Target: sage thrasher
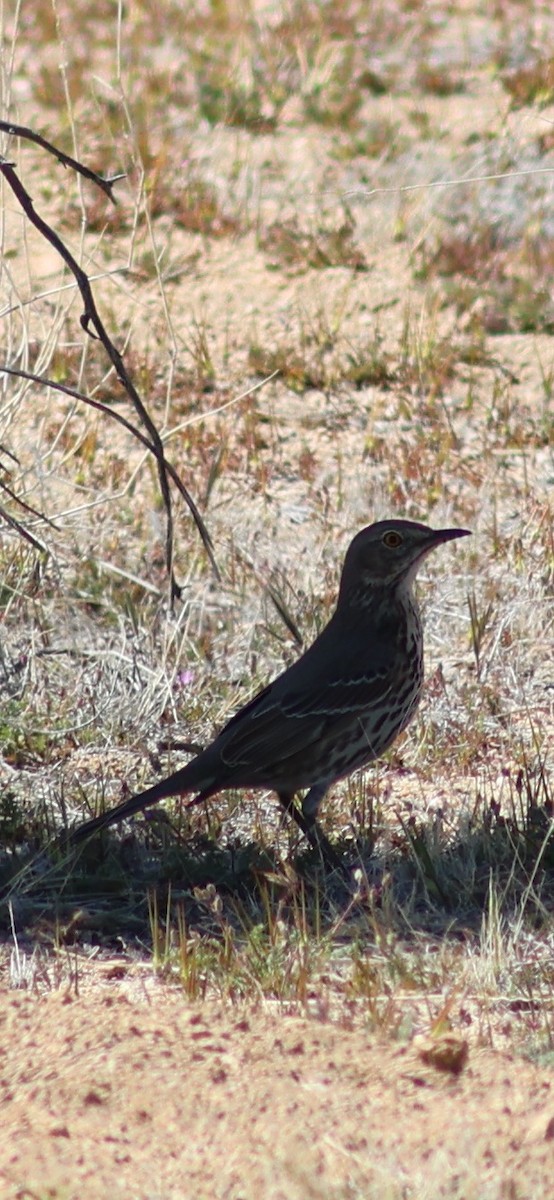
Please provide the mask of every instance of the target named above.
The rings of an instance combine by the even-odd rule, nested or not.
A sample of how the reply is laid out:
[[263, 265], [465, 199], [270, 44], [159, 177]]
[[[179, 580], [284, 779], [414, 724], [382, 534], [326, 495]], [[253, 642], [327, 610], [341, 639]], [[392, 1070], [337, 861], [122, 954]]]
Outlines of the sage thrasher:
[[[351, 542], [345, 558], [336, 608], [329, 622], [308, 650], [292, 665], [235, 714], [206, 749], [173, 774], [74, 830], [70, 840], [79, 841], [168, 797], [193, 792], [197, 794], [188, 804], [194, 805], [225, 789], [261, 788], [275, 791], [283, 808], [292, 816], [313, 846], [329, 846], [315, 820], [323, 798], [332, 784], [380, 756], [408, 724], [418, 704], [423, 683], [423, 636], [419, 612], [411, 586], [425, 557], [440, 544], [469, 534], [468, 530], [453, 528], [434, 530], [422, 524], [404, 520], [384, 520], [363, 528]], [[295, 793], [308, 789], [300, 807], [294, 802]]]

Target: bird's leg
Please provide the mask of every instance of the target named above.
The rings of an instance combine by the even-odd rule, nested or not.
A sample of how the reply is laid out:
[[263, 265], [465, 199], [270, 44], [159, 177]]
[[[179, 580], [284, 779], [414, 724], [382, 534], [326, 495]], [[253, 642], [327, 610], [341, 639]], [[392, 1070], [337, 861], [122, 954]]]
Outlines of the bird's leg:
[[302, 803], [302, 812], [305, 818], [315, 824], [321, 803], [328, 789], [329, 784], [326, 780], [312, 786], [306, 794]]
[[307, 814], [294, 803], [294, 793], [287, 793], [279, 792], [278, 797], [279, 801], [285, 812], [294, 819], [313, 849], [317, 850], [326, 864], [334, 869], [342, 869], [342, 863], [336, 852], [316, 821], [315, 812]]
[[335, 869], [343, 869], [341, 860], [324, 834], [318, 822], [317, 817], [321, 803], [329, 787], [329, 781], [323, 780], [311, 787], [304, 797], [302, 804], [302, 815], [312, 833], [312, 837], [308, 834], [311, 844], [317, 847], [325, 861]]

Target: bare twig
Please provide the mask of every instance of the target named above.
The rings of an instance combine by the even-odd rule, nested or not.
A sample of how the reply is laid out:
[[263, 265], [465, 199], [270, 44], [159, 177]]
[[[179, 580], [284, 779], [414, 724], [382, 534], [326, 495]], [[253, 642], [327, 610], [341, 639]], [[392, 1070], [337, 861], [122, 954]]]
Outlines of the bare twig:
[[[117, 376], [147, 432], [148, 436], [146, 440], [130, 422], [126, 427], [145, 444], [156, 459], [159, 480], [166, 517], [166, 562], [170, 583], [172, 600], [180, 595], [180, 588], [176, 581], [173, 568], [174, 524], [169, 477], [176, 484], [194, 519], [214, 570], [218, 573], [210, 536], [191, 495], [174, 470], [169, 470], [159, 432], [134, 385], [121, 355], [108, 334], [97, 310], [89, 278], [59, 236], [36, 211], [31, 197], [19, 178], [13, 165], [0, 156], [0, 169], [31, 223], [54, 248], [72, 272], [82, 297], [84, 308], [80, 321], [84, 331], [100, 340], [116, 372]], [[37, 135], [31, 135], [32, 139], [55, 155], [59, 160], [80, 170], [110, 194], [110, 189], [114, 181], [103, 180], [63, 154]], [[27, 136], [32, 132], [10, 124], [9, 129]], [[96, 401], [95, 406], [107, 410]], [[86, 399], [80, 393], [78, 399]]]
[[[4, 507], [0, 505], [0, 518], [13, 529], [25, 540], [42, 552], [46, 550], [45, 545], [33, 536], [27, 528], [7, 511]], [[44, 514], [27, 503], [11, 489], [4, 479], [0, 479], [0, 489], [4, 492], [27, 513], [49, 524], [52, 528], [56, 528], [55, 523]], [[7, 455], [17, 464], [19, 460], [6, 447], [0, 446], [1, 452]], [[10, 471], [2, 463], [0, 469], [10, 475]]]
[[47, 547], [30, 533], [25, 526], [10, 514], [7, 511], [3, 506], [0, 506], [0, 517], [24, 539], [41, 552], [45, 552]]
[[118, 203], [113, 193], [113, 185], [119, 180], [125, 177], [123, 173], [107, 178], [101, 176], [62, 151], [53, 144], [27, 127], [9, 122], [0, 121], [0, 131], [20, 137], [33, 142], [53, 155], [66, 167], [71, 167], [85, 178], [93, 182], [105, 192], [114, 205]]
[[[89, 406], [98, 410], [118, 423], [127, 430], [152, 453], [156, 453], [155, 448], [151, 440], [126, 418], [122, 414], [101, 402], [69, 386], [22, 369], [9, 368], [0, 364], [0, 372], [12, 376], [28, 380], [67, 395]], [[210, 558], [215, 571], [219, 578], [219, 572], [211, 551], [211, 540], [202, 518], [193, 499], [180, 478], [179, 474], [170, 462], [163, 455], [163, 461], [165, 469], [190, 509], [196, 523], [200, 530], [204, 530], [204, 537], [208, 543]]]

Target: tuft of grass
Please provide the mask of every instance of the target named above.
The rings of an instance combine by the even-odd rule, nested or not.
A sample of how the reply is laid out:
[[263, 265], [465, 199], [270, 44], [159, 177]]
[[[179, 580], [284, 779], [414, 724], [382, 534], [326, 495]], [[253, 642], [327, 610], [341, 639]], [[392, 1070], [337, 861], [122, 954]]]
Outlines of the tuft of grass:
[[280, 269], [303, 271], [310, 269], [322, 270], [334, 267], [347, 267], [355, 271], [367, 271], [366, 258], [354, 239], [354, 225], [348, 214], [340, 224], [319, 224], [312, 230], [303, 230], [296, 220], [274, 222], [259, 234], [259, 247], [266, 252], [269, 267], [275, 270]]
[[417, 68], [415, 78], [417, 88], [425, 94], [441, 97], [447, 97], [463, 92], [465, 85], [464, 80], [459, 73], [450, 66], [444, 66], [427, 62], [421, 62]]
[[515, 69], [501, 72], [500, 77], [502, 83], [511, 98], [512, 107], [516, 108], [534, 104], [541, 106], [547, 106], [554, 98], [554, 56], [537, 56], [533, 61], [525, 63]]
[[416, 257], [415, 274], [418, 279], [428, 281], [437, 275], [443, 280], [444, 304], [455, 304], [458, 313], [471, 314], [485, 333], [526, 332], [551, 332], [554, 327], [554, 311], [548, 282], [554, 255], [554, 243], [552, 239], [528, 231], [517, 237], [510, 237], [495, 223], [471, 230], [462, 228], [452, 233], [447, 233], [432, 244], [421, 243]]
[[322, 362], [309, 358], [306, 352], [300, 347], [284, 343], [273, 349], [253, 342], [248, 351], [248, 367], [256, 375], [262, 378], [277, 373], [279, 377], [291, 391], [302, 393], [309, 388], [325, 389], [329, 380]]
[[379, 159], [383, 164], [406, 152], [410, 144], [410, 140], [402, 131], [400, 123], [387, 116], [375, 116], [369, 118], [353, 131], [341, 132], [332, 149], [333, 156], [340, 161], [356, 158], [371, 159]]
[[156, 170], [149, 173], [147, 184], [147, 200], [151, 218], [170, 217], [176, 226], [188, 232], [201, 234], [205, 237], [216, 238], [234, 237], [248, 229], [247, 223], [236, 213], [232, 213], [219, 196], [215, 185], [193, 170], [173, 171], [166, 162], [157, 165]]

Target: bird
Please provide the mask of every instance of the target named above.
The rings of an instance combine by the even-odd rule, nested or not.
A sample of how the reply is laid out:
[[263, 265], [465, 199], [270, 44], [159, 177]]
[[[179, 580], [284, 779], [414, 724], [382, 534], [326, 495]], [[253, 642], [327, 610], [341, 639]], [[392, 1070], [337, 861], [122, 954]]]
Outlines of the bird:
[[[195, 793], [188, 806], [198, 804], [226, 789], [264, 789], [274, 791], [283, 810], [293, 818], [311, 845], [335, 866], [338, 858], [316, 819], [323, 799], [333, 784], [381, 756], [411, 721], [420, 699], [424, 676], [422, 623], [412, 584], [424, 560], [437, 546], [471, 534], [469, 530], [458, 528], [433, 529], [424, 524], [402, 518], [374, 522], [358, 532], [349, 545], [343, 565], [335, 610], [326, 626], [302, 656], [237, 711], [203, 751], [171, 775], [72, 830], [71, 841], [77, 843], [172, 796]], [[306, 792], [300, 806], [295, 799], [298, 792]]]

